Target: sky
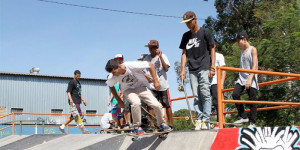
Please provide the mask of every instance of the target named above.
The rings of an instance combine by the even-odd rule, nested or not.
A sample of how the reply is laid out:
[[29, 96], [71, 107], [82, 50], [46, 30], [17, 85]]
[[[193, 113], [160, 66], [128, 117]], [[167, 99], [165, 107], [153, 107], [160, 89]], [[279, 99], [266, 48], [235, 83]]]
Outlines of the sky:
[[[149, 41], [154, 39], [159, 41], [159, 46], [162, 51], [169, 59], [171, 66], [167, 73], [170, 87], [170, 98], [184, 97], [183, 93], [177, 90], [178, 85], [174, 68], [175, 61], [180, 61], [182, 51], [179, 46], [183, 33], [189, 30], [185, 24], [180, 24], [183, 14], [187, 11], [194, 11], [197, 16], [199, 25], [202, 26], [206, 18], [210, 16], [215, 18], [217, 14], [215, 9], [213, 0], [203, 1], [205, 0], [154, 0], [150, 1], [132, 0], [50, 0], [57, 2], [93, 7], [87, 8], [64, 5], [35, 0], [0, 0], [0, 71], [5, 72], [29, 73], [29, 71], [32, 67], [36, 67], [40, 68], [40, 74], [67, 76], [73, 76], [73, 72], [77, 69], [81, 71], [81, 77], [90, 78], [106, 79], [107, 73], [105, 67], [107, 61], [119, 53], [123, 54], [125, 61], [134, 61], [138, 59], [140, 55], [149, 53], [148, 47], [144, 47]], [[102, 8], [142, 13], [172, 16], [177, 17], [162, 17], [150, 15], [139, 15], [131, 13], [126, 13], [102, 10], [96, 8]], [[173, 111], [187, 108], [186, 101], [173, 101]], [[187, 88], [188, 95], [192, 95], [189, 84]]]

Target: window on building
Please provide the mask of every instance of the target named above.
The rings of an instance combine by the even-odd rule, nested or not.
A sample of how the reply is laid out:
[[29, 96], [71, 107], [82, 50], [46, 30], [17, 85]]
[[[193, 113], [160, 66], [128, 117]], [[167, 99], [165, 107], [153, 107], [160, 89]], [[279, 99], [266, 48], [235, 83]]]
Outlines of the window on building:
[[62, 114], [63, 110], [64, 109], [51, 109], [51, 113], [55, 113]]
[[23, 108], [11, 108], [11, 113], [22, 112], [23, 112]]
[[86, 110], [86, 114], [96, 114], [97, 110]]

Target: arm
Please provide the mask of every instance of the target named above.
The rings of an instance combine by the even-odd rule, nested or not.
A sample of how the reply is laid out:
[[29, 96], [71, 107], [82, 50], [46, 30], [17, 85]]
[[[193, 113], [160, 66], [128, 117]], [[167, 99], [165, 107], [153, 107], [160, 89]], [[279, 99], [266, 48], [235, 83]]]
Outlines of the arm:
[[145, 76], [149, 83], [152, 83], [153, 81], [153, 80], [150, 75], [146, 73], [143, 71], [142, 72], [144, 76]]
[[157, 49], [157, 54], [159, 57], [161, 61], [164, 71], [167, 72], [169, 67], [165, 62], [162, 56], [162, 51], [159, 49]]
[[73, 106], [73, 101], [71, 95], [71, 93], [69, 92], [67, 92], [67, 95], [71, 106]]
[[226, 71], [224, 70], [222, 70], [222, 71], [221, 75], [222, 73], [221, 78], [221, 89], [224, 89], [224, 84], [226, 76]]
[[213, 69], [211, 68], [209, 72], [209, 77], [212, 78], [215, 74], [215, 58], [216, 54], [215, 53], [216, 45], [214, 44], [215, 45], [210, 45], [211, 53], [211, 64], [212, 62], [211, 67], [213, 67]]
[[[257, 70], [258, 68], [258, 61], [257, 54], [257, 50], [254, 46], [251, 52], [253, 64], [253, 66], [251, 70]], [[252, 72], [249, 76], [245, 86], [247, 90], [248, 89], [251, 87], [252, 80], [255, 74], [253, 73]]]
[[81, 95], [81, 99], [85, 106], [87, 106], [87, 104], [83, 97]]
[[110, 96], [109, 100], [108, 105], [109, 106], [113, 98], [113, 96], [112, 92], [110, 92]]
[[181, 66], [180, 79], [183, 80], [186, 78], [185, 70], [187, 59], [186, 53], [186, 49], [183, 49], [181, 59]]
[[118, 103], [118, 105], [122, 108], [124, 108], [124, 103], [121, 99], [120, 97], [116, 91], [114, 87], [109, 87], [110, 90], [113, 96], [117, 99]]
[[148, 62], [150, 67], [149, 70], [150, 73], [152, 77], [155, 89], [158, 90], [160, 89], [160, 84], [157, 78], [157, 76], [153, 66], [151, 62]]

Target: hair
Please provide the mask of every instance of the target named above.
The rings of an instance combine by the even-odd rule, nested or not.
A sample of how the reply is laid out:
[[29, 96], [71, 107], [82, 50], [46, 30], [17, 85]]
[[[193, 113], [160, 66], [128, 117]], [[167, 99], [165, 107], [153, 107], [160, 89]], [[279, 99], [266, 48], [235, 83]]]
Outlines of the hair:
[[80, 74], [82, 73], [78, 70], [75, 70], [74, 73], [74, 75], [79, 74]]
[[106, 71], [110, 73], [110, 71], [111, 73], [113, 69], [117, 69], [119, 64], [119, 61], [114, 59], [110, 59], [107, 63], [105, 69]]

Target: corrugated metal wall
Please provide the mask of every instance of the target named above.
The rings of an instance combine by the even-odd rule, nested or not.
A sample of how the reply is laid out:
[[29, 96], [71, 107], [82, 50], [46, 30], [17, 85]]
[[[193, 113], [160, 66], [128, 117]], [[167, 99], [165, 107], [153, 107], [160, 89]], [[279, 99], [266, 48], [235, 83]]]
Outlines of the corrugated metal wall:
[[[6, 107], [7, 113], [11, 113], [11, 108], [23, 108], [23, 112], [51, 113], [51, 109], [63, 109], [63, 113], [69, 113], [69, 106], [68, 106], [66, 90], [67, 90], [68, 83], [72, 78], [59, 77], [27, 75], [18, 75], [0, 74], [0, 107]], [[108, 89], [106, 85], [104, 80], [97, 80], [81, 79], [82, 90], [83, 98], [87, 101], [88, 105], [86, 108], [82, 103], [81, 107], [83, 113], [86, 113], [86, 110], [96, 110], [96, 114], [102, 114], [108, 112], [108, 108], [107, 105], [109, 96]], [[28, 120], [45, 119], [47, 124], [58, 124], [62, 123], [66, 120], [66, 116], [47, 116], [25, 115], [18, 115], [17, 120], [20, 119]], [[87, 121], [87, 124], [99, 124], [101, 117], [85, 117]], [[0, 123], [6, 122], [4, 120], [0, 120]]]

